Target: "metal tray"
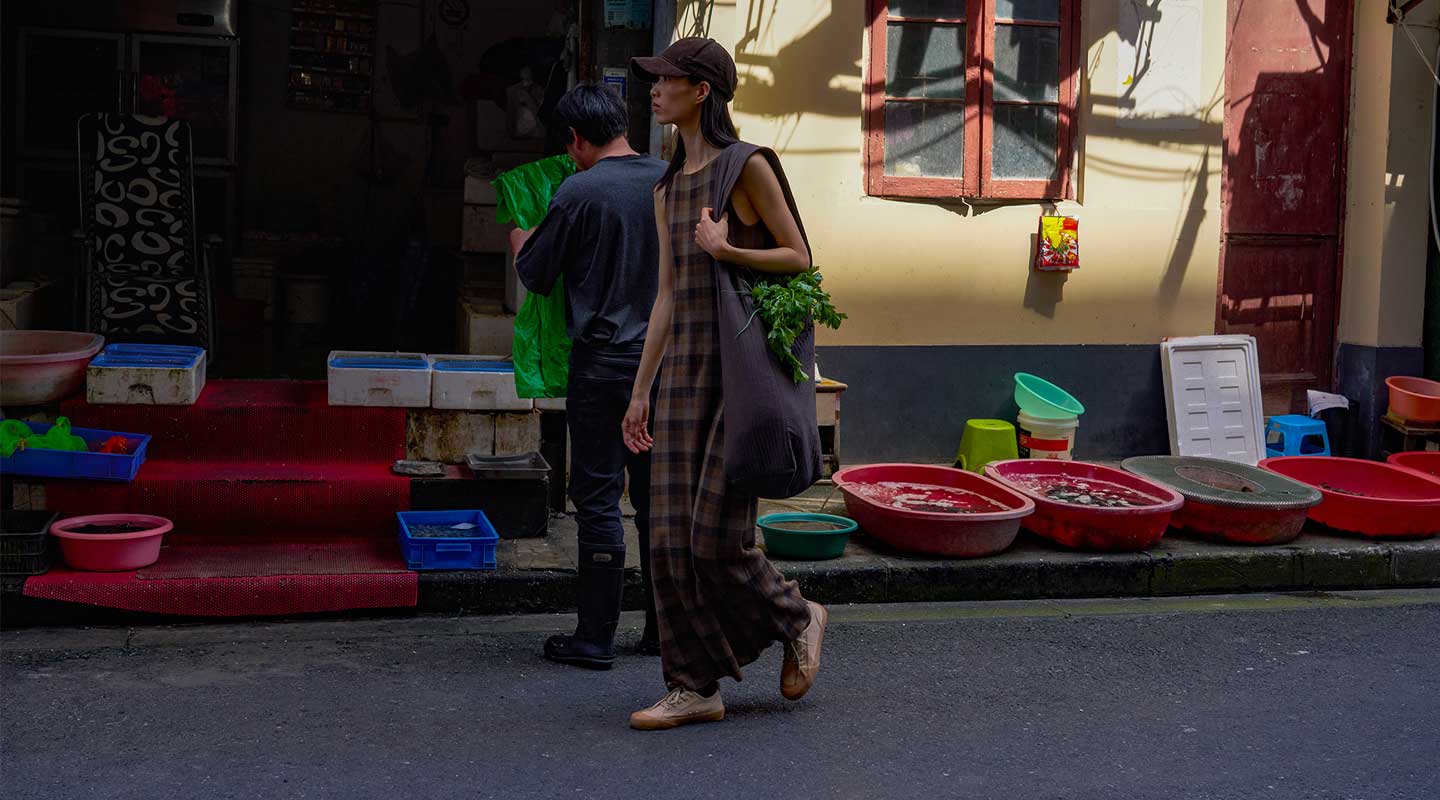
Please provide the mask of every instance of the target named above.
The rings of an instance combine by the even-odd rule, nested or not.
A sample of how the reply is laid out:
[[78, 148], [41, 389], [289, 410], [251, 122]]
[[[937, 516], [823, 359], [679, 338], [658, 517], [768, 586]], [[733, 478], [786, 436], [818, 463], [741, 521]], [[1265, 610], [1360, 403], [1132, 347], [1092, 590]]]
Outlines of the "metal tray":
[[478, 454], [467, 454], [466, 461], [475, 478], [491, 480], [531, 480], [546, 479], [551, 471], [548, 462], [537, 452], [530, 452], [519, 455], [497, 456], [486, 456]]

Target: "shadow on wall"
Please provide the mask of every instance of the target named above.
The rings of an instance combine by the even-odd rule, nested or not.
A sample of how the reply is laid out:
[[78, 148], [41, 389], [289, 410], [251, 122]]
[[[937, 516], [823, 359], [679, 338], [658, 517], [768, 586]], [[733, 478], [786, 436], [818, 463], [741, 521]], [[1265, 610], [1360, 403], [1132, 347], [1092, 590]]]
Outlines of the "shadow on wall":
[[[1084, 156], [1084, 146], [1077, 147], [1086, 168], [1135, 180], [1183, 184], [1185, 213], [1176, 221], [1174, 243], [1156, 299], [1169, 305], [1175, 302], [1206, 215], [1205, 204], [1210, 201], [1211, 148], [1221, 137], [1221, 124], [1209, 120], [1222, 95], [1222, 86], [1215, 86], [1207, 106], [1189, 117], [1153, 120], [1160, 127], [1136, 128], [1113, 124], [1123, 109], [1135, 108], [1137, 92], [1151, 80], [1153, 61], [1151, 45], [1164, 12], [1161, 0], [1129, 0], [1130, 12], [1116, 15], [1116, 25], [1088, 27], [1082, 53], [1096, 53], [1088, 69], [1082, 68], [1081, 113], [1076, 121], [1080, 140], [1098, 128], [1107, 139], [1122, 139], [1149, 146], [1206, 148], [1191, 169], [1159, 169]], [[854, 148], [824, 149], [791, 146], [800, 120], [807, 114], [835, 117], [860, 117], [864, 90], [885, 92], [880, 82], [862, 83], [863, 41], [878, 5], [862, 0], [812, 1], [818, 21], [770, 55], [755, 46], [768, 38], [778, 11], [778, 0], [751, 0], [736, 11], [743, 15], [741, 33], [735, 49], [741, 80], [735, 103], [736, 111], [785, 121], [775, 141], [768, 143], [784, 154], [852, 153]], [[899, 25], [892, 61], [898, 72], [921, 74], [930, 85], [962, 77], [963, 67], [934, 69], [928, 66], [933, 57], [955, 50], [956, 43], [916, 25]], [[1135, 49], [1134, 78], [1121, 95], [1096, 94], [1089, 83], [1107, 38], [1112, 32]], [[954, 131], [922, 129], [912, 121], [895, 119], [887, 123], [890, 136], [908, 138], [907, 154], [942, 150], [954, 136]], [[677, 9], [677, 35], [707, 35], [714, 20], [715, 4], [712, 0], [681, 0]], [[1006, 90], [1022, 97], [1033, 76], [997, 74], [992, 61], [983, 65]], [[967, 216], [982, 214], [1005, 204], [962, 205], [954, 200], [929, 199], [916, 202], [944, 206]], [[1042, 53], [1025, 54], [1034, 42], [1018, 38], [1011, 43], [1019, 63], [1042, 62]], [[1038, 153], [1041, 147], [1018, 131], [1013, 140], [1026, 141]], [[1078, 172], [1078, 196], [1084, 196], [1084, 170]]]
[[[1199, 246], [1198, 237], [1208, 215], [1216, 143], [1222, 141], [1222, 124], [1211, 117], [1222, 102], [1252, 104], [1250, 95], [1225, 98], [1223, 81], [1212, 89], [1210, 98], [1195, 113], [1148, 120], [1141, 127], [1119, 124], [1156, 77], [1157, 33], [1167, 13], [1162, 0], [1127, 0], [1105, 26], [1087, 26], [1081, 53], [1093, 54], [1087, 69], [1082, 66], [1081, 112], [1075, 120], [1086, 170], [1121, 176], [1127, 180], [1177, 184], [1184, 211], [1176, 218], [1171, 251], [1165, 257], [1153, 300], [1169, 307], [1178, 301], [1187, 268]], [[742, 80], [735, 104], [736, 111], [797, 122], [807, 113], [835, 117], [859, 117], [863, 90], [886, 91], [879, 82], [861, 83], [864, 35], [880, 5], [862, 0], [812, 1], [818, 21], [770, 55], [755, 46], [768, 38], [778, 11], [778, 0], [751, 0], [740, 3], [741, 33], [735, 49]], [[921, 74], [930, 85], [961, 77], [962, 68], [930, 69], [931, 58], [952, 51], [957, 44], [918, 25], [901, 25], [892, 61], [900, 72]], [[1157, 168], [1085, 154], [1084, 137], [1097, 135], [1153, 147], [1202, 149], [1191, 168]], [[1134, 51], [1134, 64], [1125, 65], [1132, 78], [1120, 94], [1096, 93], [1091, 79], [1110, 34]], [[682, 35], [705, 35], [714, 21], [714, 0], [681, 0], [677, 11], [678, 29]], [[1303, 0], [1294, 0], [1316, 53], [1336, 47], [1333, 28]], [[922, 131], [896, 120], [888, 134], [912, 134], [911, 152], [941, 148], [954, 133]], [[1285, 76], [1267, 75], [1268, 95], [1285, 81], [1317, 78], [1328, 67], [1323, 64]], [[1025, 75], [1005, 75], [992, 61], [983, 65], [1007, 91], [1023, 94]], [[831, 152], [788, 147], [789, 141], [770, 142], [783, 153]], [[1026, 63], [1027, 40], [1012, 41], [1019, 63]], [[1044, 309], [1048, 304], [1031, 292], [1025, 306]], [[1259, 188], [1262, 195], [1277, 196], [1283, 185]], [[944, 205], [958, 212], [961, 206], [953, 201], [915, 201]], [[990, 205], [964, 209], [967, 216], [997, 207]], [[785, 125], [779, 138], [793, 138], [795, 125]], [[1078, 173], [1079, 196], [1084, 197], [1084, 173]], [[1246, 123], [1241, 132], [1253, 132], [1255, 125]], [[1238, 188], [1227, 184], [1227, 194]]]

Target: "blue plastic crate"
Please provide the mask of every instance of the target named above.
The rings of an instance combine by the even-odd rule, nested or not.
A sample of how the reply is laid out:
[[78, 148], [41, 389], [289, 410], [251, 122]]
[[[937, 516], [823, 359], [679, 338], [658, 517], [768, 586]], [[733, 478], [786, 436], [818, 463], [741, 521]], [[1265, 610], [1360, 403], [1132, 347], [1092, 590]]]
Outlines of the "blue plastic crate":
[[[478, 510], [448, 510], [444, 511], [414, 511], [398, 512], [399, 538], [403, 557], [411, 570], [492, 570], [497, 569], [496, 548], [500, 537], [484, 513]], [[427, 538], [415, 538], [411, 536], [411, 526], [426, 525], [454, 525], [468, 522], [476, 526], [463, 536]]]
[[434, 370], [440, 372], [495, 373], [507, 373], [514, 372], [514, 365], [512, 361], [504, 360], [491, 361], [449, 360], [436, 360], [433, 365]]
[[138, 344], [111, 344], [91, 362], [90, 367], [123, 368], [177, 368], [186, 369], [195, 367], [206, 351], [201, 347]]
[[[72, 428], [72, 434], [81, 438], [92, 448], [97, 447], [113, 436], [120, 436], [135, 444], [129, 454], [118, 454], [30, 449], [17, 451], [9, 458], [0, 458], [0, 471], [7, 475], [127, 482], [133, 480], [146, 457], [151, 436], [95, 429]], [[27, 423], [37, 435], [50, 431], [51, 425], [40, 423]]]
[[377, 356], [369, 357], [358, 357], [342, 356], [333, 358], [329, 362], [329, 366], [338, 369], [383, 369], [406, 370], [424, 370], [430, 366], [425, 359], [398, 357]]

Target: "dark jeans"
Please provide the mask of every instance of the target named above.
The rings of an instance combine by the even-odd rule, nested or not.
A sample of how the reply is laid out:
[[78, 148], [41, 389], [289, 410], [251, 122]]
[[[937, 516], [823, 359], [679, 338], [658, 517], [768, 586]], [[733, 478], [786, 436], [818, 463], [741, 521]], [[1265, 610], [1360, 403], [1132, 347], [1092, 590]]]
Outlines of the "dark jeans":
[[649, 592], [649, 540], [650, 454], [633, 454], [624, 446], [621, 425], [629, 406], [638, 364], [636, 359], [608, 357], [604, 355], [573, 353], [565, 408], [571, 442], [570, 495], [576, 509], [582, 560], [590, 559], [603, 566], [623, 566], [625, 546], [620, 506], [627, 471], [630, 479], [630, 497], [635, 510], [647, 596]]

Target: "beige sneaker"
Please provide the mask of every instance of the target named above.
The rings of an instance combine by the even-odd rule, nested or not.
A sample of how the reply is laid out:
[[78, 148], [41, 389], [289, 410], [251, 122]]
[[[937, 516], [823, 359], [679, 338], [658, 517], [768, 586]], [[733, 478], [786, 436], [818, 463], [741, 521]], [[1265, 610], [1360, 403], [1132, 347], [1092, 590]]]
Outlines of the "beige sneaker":
[[781, 693], [787, 700], [797, 700], [804, 696], [812, 686], [819, 669], [823, 636], [828, 617], [825, 607], [807, 600], [811, 615], [810, 622], [799, 638], [785, 643], [784, 661], [781, 676]]
[[649, 708], [632, 713], [630, 720], [631, 727], [637, 730], [663, 730], [693, 723], [720, 721], [724, 718], [725, 711], [719, 690], [709, 697], [677, 686], [657, 703]]

